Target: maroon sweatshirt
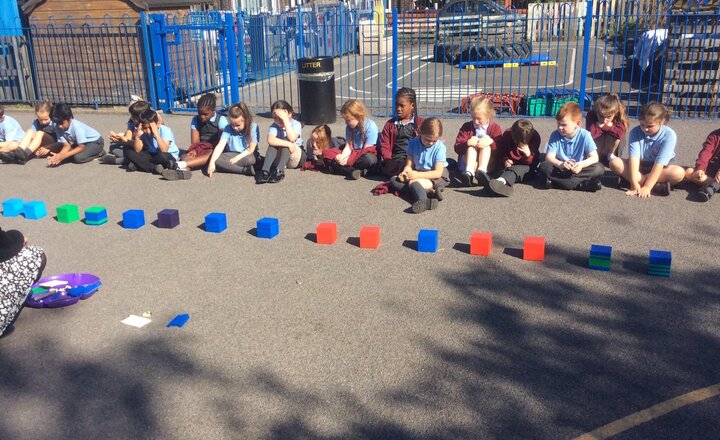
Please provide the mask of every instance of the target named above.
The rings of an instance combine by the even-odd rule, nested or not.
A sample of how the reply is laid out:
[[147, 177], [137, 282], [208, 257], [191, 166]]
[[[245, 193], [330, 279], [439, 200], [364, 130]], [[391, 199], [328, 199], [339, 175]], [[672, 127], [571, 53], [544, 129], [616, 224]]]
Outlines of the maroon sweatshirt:
[[501, 152], [502, 161], [500, 165], [504, 167], [504, 163], [508, 160], [512, 160], [514, 164], [525, 165], [532, 165], [539, 160], [539, 151], [541, 140], [539, 133], [533, 129], [533, 133], [528, 145], [531, 153], [529, 156], [524, 156], [520, 151], [512, 137], [511, 129], [507, 129], [498, 141], [498, 147]]
[[[473, 121], [469, 121], [460, 127], [454, 146], [454, 149], [458, 156], [464, 156], [468, 148], [467, 141], [475, 135], [475, 129]], [[488, 126], [487, 133], [493, 140], [493, 142], [490, 147], [494, 151], [497, 147], [497, 142], [502, 135], [502, 128], [496, 123], [491, 121]]]
[[601, 120], [598, 120], [598, 118], [594, 111], [587, 112], [586, 121], [586, 129], [590, 132], [593, 139], [596, 139], [605, 134], [608, 134], [616, 139], [621, 139], [625, 136], [627, 129], [624, 124], [620, 123], [615, 124], [612, 126], [607, 126], [600, 127]]
[[709, 162], [713, 160], [720, 160], [720, 142], [720, 128], [710, 133], [703, 144], [702, 148], [697, 158], [695, 165], [695, 170], [702, 170], [706, 172]]
[[[391, 160], [393, 155], [393, 150], [395, 146], [397, 130], [397, 126], [395, 124], [395, 119], [391, 118], [386, 122], [380, 135], [380, 149], [381, 155], [384, 160]], [[419, 136], [419, 129], [424, 119], [415, 115], [416, 136]]]

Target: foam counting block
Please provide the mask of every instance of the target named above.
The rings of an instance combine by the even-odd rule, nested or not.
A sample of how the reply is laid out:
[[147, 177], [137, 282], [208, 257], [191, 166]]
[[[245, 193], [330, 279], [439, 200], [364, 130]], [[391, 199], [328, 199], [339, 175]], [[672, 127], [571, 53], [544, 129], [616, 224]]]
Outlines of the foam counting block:
[[205, 231], [213, 233], [221, 233], [227, 229], [227, 219], [225, 213], [216, 212], [208, 214], [205, 218]]
[[18, 216], [24, 213], [24, 202], [22, 199], [14, 198], [15, 199], [10, 199], [3, 201], [2, 206], [3, 212], [3, 216], [8, 217], [13, 217]]
[[174, 228], [179, 225], [179, 211], [174, 209], [164, 209], [158, 213], [158, 228], [170, 229]]
[[377, 249], [380, 244], [380, 227], [376, 226], [363, 226], [360, 231], [360, 247], [368, 249]]
[[107, 212], [106, 208], [101, 206], [94, 206], [85, 210], [85, 224], [87, 225], [98, 226], [107, 223], [108, 219]]
[[279, 234], [279, 220], [276, 218], [266, 217], [257, 221], [257, 237], [260, 238], [271, 239]]
[[612, 247], [608, 246], [598, 245], [591, 245], [588, 263], [589, 269], [604, 271], [610, 271], [611, 261]]
[[58, 206], [56, 209], [57, 217], [57, 221], [61, 223], [71, 223], [79, 220], [80, 218], [79, 209], [77, 205], [67, 204], [66, 205]]
[[545, 241], [544, 237], [539, 237], [527, 236], [524, 241], [523, 259], [529, 261], [543, 261], [545, 254]]
[[123, 227], [126, 229], [139, 229], [145, 225], [145, 214], [143, 210], [134, 209], [123, 212]]
[[40, 219], [46, 216], [47, 214], [45, 203], [41, 201], [33, 201], [25, 203], [24, 208], [24, 214], [25, 218], [30, 219]]
[[338, 232], [337, 223], [321, 223], [317, 225], [316, 232], [316, 244], [334, 244], [337, 239]]
[[437, 230], [424, 229], [419, 231], [418, 236], [418, 243], [417, 248], [418, 252], [435, 253], [438, 248], [439, 234]]
[[476, 232], [471, 235], [470, 250], [470, 255], [479, 255], [486, 256], [490, 255], [492, 247], [492, 233]]
[[648, 275], [669, 277], [671, 270], [672, 255], [670, 251], [650, 250], [649, 254]]

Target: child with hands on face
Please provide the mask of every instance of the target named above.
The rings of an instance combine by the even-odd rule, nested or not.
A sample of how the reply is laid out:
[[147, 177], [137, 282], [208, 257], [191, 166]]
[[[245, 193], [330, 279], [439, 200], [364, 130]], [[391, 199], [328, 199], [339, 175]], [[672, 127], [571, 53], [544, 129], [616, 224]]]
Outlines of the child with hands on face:
[[125, 148], [124, 155], [128, 162], [125, 169], [129, 172], [138, 171], [159, 174], [177, 160], [179, 155], [179, 150], [175, 142], [173, 132], [167, 125], [158, 125], [158, 114], [153, 110], [149, 108], [140, 115], [140, 124], [133, 134], [132, 145]]
[[[443, 198], [443, 191], [449, 180], [446, 158], [446, 147], [440, 139], [443, 130], [441, 120], [433, 117], [424, 120], [420, 128], [420, 136], [411, 140], [408, 145], [406, 163], [400, 174], [390, 180], [390, 187], [395, 191], [402, 193], [410, 193], [412, 200], [411, 209], [413, 213], [421, 213], [427, 210], [433, 210], [437, 208], [438, 204]], [[432, 194], [435, 198], [429, 198], [428, 193]]]
[[504, 132], [498, 143], [498, 148], [502, 155], [502, 161], [505, 168], [499, 178], [490, 180], [487, 189], [491, 194], [508, 197], [512, 194], [514, 183], [528, 181], [536, 172], [540, 159], [539, 149], [541, 140], [539, 135], [529, 120], [522, 119], [515, 122], [512, 127]]
[[588, 112], [586, 119], [586, 128], [591, 134], [596, 145], [600, 162], [604, 165], [609, 165], [609, 160], [613, 158], [627, 131], [628, 123], [624, 107], [616, 93], [601, 96], [596, 100], [592, 111]]
[[294, 111], [291, 105], [282, 99], [272, 104], [271, 109], [274, 121], [268, 131], [267, 137], [268, 147], [262, 169], [255, 180], [257, 184], [280, 182], [285, 178], [285, 167], [297, 168], [304, 163], [304, 152], [302, 146], [301, 132], [302, 128], [300, 122], [294, 119]]
[[562, 189], [594, 192], [602, 188], [600, 178], [604, 173], [604, 167], [599, 162], [596, 146], [589, 131], [581, 128], [582, 116], [582, 110], [576, 102], [568, 102], [561, 107], [556, 116], [557, 128], [552, 134], [548, 142], [546, 149], [545, 161], [539, 164], [538, 169], [539, 174], [546, 179], [546, 189], [555, 186]]

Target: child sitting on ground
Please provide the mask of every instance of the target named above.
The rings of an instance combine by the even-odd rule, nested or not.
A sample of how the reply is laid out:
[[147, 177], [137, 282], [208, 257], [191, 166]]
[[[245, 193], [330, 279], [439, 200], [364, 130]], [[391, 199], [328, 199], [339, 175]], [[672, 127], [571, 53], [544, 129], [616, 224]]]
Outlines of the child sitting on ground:
[[617, 94], [609, 94], [602, 96], [596, 100], [592, 111], [588, 112], [586, 119], [586, 128], [590, 133], [596, 145], [600, 162], [606, 166], [610, 163], [608, 157], [615, 154], [627, 131], [628, 123], [624, 106], [621, 102]]
[[140, 115], [151, 108], [148, 102], [140, 100], [132, 103], [128, 108], [128, 112], [130, 116], [127, 122], [126, 131], [122, 134], [111, 131], [109, 135], [110, 144], [109, 149], [109, 153], [102, 158], [101, 163], [112, 165], [122, 165], [124, 162], [124, 150], [128, 147], [132, 147], [134, 142], [133, 136], [140, 124]]
[[364, 175], [377, 164], [377, 151], [376, 146], [379, 134], [377, 124], [368, 117], [368, 111], [363, 103], [355, 99], [350, 99], [344, 103], [341, 109], [341, 113], [346, 125], [345, 137], [346, 143], [343, 149], [331, 148], [323, 151], [323, 159], [328, 169], [335, 174], [343, 174], [352, 180], [356, 180]]
[[487, 188], [490, 193], [501, 196], [508, 197], [512, 194], [514, 183], [519, 182], [528, 182], [536, 173], [540, 158], [539, 148], [541, 140], [539, 135], [529, 120], [522, 119], [515, 122], [510, 129], [506, 130], [498, 143], [498, 149], [502, 156], [502, 163], [505, 168], [500, 177], [489, 181]]
[[284, 171], [286, 167], [297, 168], [303, 160], [304, 152], [302, 146], [301, 132], [302, 128], [300, 122], [294, 119], [294, 111], [291, 105], [282, 99], [270, 105], [274, 123], [269, 128], [267, 136], [268, 147], [262, 168], [256, 179], [256, 184], [271, 183], [277, 183], [283, 180], [285, 176]]
[[[174, 140], [174, 136], [170, 128], [165, 125], [158, 125], [158, 115], [153, 109], [148, 109], [140, 115], [140, 124], [133, 136], [133, 145], [125, 149], [124, 156], [128, 162], [125, 169], [129, 172], [138, 171], [160, 174], [178, 158], [179, 150]], [[189, 169], [183, 171], [189, 173]]]
[[576, 102], [567, 102], [561, 107], [556, 116], [557, 128], [551, 135], [546, 148], [545, 161], [539, 164], [538, 172], [545, 180], [546, 188], [556, 187], [568, 190], [577, 190], [594, 192], [602, 188], [600, 178], [604, 173], [604, 167], [598, 161], [597, 149], [589, 131], [581, 128], [582, 118], [582, 110]]
[[16, 161], [14, 150], [17, 149], [25, 134], [20, 124], [12, 117], [5, 115], [5, 108], [0, 104], [0, 160], [7, 163], [15, 163]]
[[[57, 166], [70, 159], [77, 164], [86, 163], [104, 155], [104, 140], [98, 131], [74, 118], [71, 108], [67, 104], [61, 103], [56, 103], [51, 110], [51, 116], [52, 120], [55, 125], [57, 141], [61, 146], [56, 153], [48, 153], [48, 166], [52, 167]], [[50, 149], [55, 151], [55, 147]]]
[[685, 172], [685, 179], [696, 184], [701, 186], [699, 194], [703, 201], [709, 201], [712, 196], [720, 190], [720, 128], [710, 133], [704, 143], [701, 150], [698, 155], [694, 168], [688, 168]]
[[43, 101], [35, 104], [35, 110], [36, 118], [26, 132], [16, 148], [5, 147], [6, 153], [1, 153], [4, 157], [4, 161], [11, 162], [23, 165], [32, 158], [33, 154], [37, 157], [46, 157], [51, 151], [46, 148], [56, 148], [55, 152], [59, 151], [60, 146], [57, 142], [55, 128], [50, 116], [52, 105], [49, 101]]
[[[439, 201], [443, 200], [443, 191], [449, 180], [446, 158], [446, 147], [440, 139], [443, 129], [440, 119], [432, 117], [424, 120], [420, 128], [420, 136], [411, 140], [408, 145], [406, 163], [400, 174], [389, 181], [392, 189], [401, 193], [410, 193], [412, 197], [412, 204], [411, 209], [413, 213], [421, 213], [427, 210], [436, 209]], [[428, 192], [434, 194], [435, 198], [428, 198]]]
[[630, 183], [630, 189], [625, 193], [629, 196], [635, 196], [648, 199], [653, 191], [658, 195], [669, 196], [672, 186], [682, 181], [686, 174], [683, 168], [673, 164], [677, 139], [676, 133], [666, 125], [670, 118], [670, 113], [665, 106], [656, 102], [652, 102], [641, 106], [639, 117], [639, 125], [631, 130], [629, 137], [629, 159], [623, 159], [611, 155], [610, 167], [614, 173], [620, 176]]
[[458, 179], [463, 186], [468, 187], [473, 185], [473, 178], [477, 178], [478, 184], [484, 185], [490, 180], [487, 174], [492, 152], [496, 149], [496, 141], [502, 134], [502, 128], [491, 119], [495, 116], [492, 100], [486, 97], [477, 97], [472, 100], [469, 107], [472, 120], [462, 125], [456, 138], [454, 148], [458, 156]]
[[259, 136], [259, 126], [253, 122], [251, 113], [244, 103], [239, 103], [232, 106], [228, 109], [229, 123], [224, 129], [219, 141], [208, 162], [208, 176], [211, 177], [215, 170], [224, 172], [254, 176], [254, 165], [256, 161], [254, 153], [257, 147]]
[[396, 112], [395, 117], [386, 122], [380, 136], [379, 144], [382, 162], [381, 173], [386, 176], [396, 176], [405, 166], [407, 155], [407, 148], [409, 141], [419, 135], [419, 128], [424, 119], [417, 115], [416, 94], [412, 88], [403, 87], [396, 92], [395, 99], [395, 106]]
[[330, 127], [326, 125], [319, 125], [314, 128], [308, 141], [305, 146], [306, 162], [312, 164], [312, 168], [317, 169], [324, 167], [322, 156], [323, 152], [331, 148], [342, 149], [345, 144], [345, 139], [341, 137], [332, 137], [332, 135]]
[[227, 118], [216, 113], [217, 101], [215, 94], [209, 93], [201, 96], [197, 104], [197, 116], [193, 117], [191, 124], [191, 144], [186, 152], [177, 163], [172, 163], [162, 175], [168, 180], [174, 180], [189, 179], [193, 176], [190, 170], [199, 169], [205, 166], [219, 141], [224, 130], [228, 123]]

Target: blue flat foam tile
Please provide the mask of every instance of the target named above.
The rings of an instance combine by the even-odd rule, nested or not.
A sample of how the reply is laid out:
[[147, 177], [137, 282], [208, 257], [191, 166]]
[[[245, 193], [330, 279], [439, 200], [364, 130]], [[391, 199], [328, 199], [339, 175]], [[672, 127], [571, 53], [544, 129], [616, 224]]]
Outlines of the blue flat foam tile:
[[165, 326], [168, 327], [175, 327], [182, 328], [187, 322], [190, 318], [189, 314], [180, 314], [176, 316]]
[[610, 267], [597, 266], [589, 265], [588, 268], [593, 270], [604, 271], [610, 271]]
[[123, 213], [123, 227], [126, 229], [138, 229], [145, 225], [145, 217], [144, 210], [128, 210]]
[[437, 230], [430, 230], [424, 229], [419, 231], [418, 238], [418, 243], [417, 250], [420, 252], [424, 252], [435, 253], [438, 248], [438, 244], [439, 234]]
[[590, 255], [595, 256], [593, 257], [605, 256], [609, 259], [612, 253], [612, 246], [596, 245], [592, 244], [590, 248]]
[[24, 214], [27, 219], [39, 219], [45, 217], [47, 214], [45, 203], [41, 201], [33, 201], [25, 203], [24, 208]]
[[225, 213], [209, 213], [205, 218], [205, 232], [219, 233], [227, 229], [227, 219]]
[[24, 207], [25, 203], [22, 199], [14, 198], [12, 199], [8, 199], [2, 202], [3, 216], [8, 217], [13, 217], [18, 216], [24, 213]]

